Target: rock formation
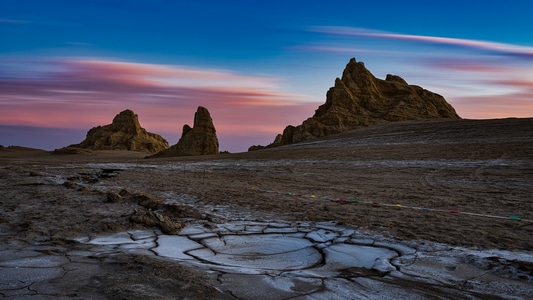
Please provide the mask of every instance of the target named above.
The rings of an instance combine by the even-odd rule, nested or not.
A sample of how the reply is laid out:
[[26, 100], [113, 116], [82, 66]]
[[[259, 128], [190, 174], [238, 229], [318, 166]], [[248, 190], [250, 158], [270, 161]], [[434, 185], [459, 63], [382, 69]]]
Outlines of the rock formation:
[[152, 157], [190, 156], [219, 154], [219, 145], [218, 140], [213, 122], [209, 112], [206, 108], [199, 106], [194, 117], [194, 123], [192, 128], [186, 124], [183, 127], [182, 135], [177, 144], [170, 147], [170, 148], [160, 152]]
[[[161, 151], [169, 147], [168, 142], [160, 135], [148, 132], [140, 126], [137, 115], [132, 111], [128, 109], [117, 114], [111, 124], [92, 128], [88, 132], [85, 140], [78, 144], [71, 145], [66, 148], [82, 148], [94, 150], [126, 150], [153, 153]], [[61, 152], [61, 149], [57, 150]]]
[[[307, 119], [300, 126], [286, 126], [280, 139], [279, 135], [274, 142], [267, 147], [277, 146], [294, 143], [338, 133], [360, 127], [391, 122], [431, 118], [460, 118], [452, 107], [442, 96], [415, 85], [409, 85], [405, 80], [398, 76], [388, 74], [385, 80], [376, 78], [370, 71], [365, 68], [363, 62], [357, 62], [353, 57], [346, 66], [341, 79], [337, 78], [334, 86], [327, 91], [325, 104], [318, 107], [313, 117]], [[249, 150], [261, 148], [253, 145]]]

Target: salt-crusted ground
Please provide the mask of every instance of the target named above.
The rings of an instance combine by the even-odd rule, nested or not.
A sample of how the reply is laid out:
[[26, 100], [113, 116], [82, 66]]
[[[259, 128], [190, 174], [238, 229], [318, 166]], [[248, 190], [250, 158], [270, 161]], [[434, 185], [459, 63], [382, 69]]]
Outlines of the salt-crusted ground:
[[[209, 298], [246, 299], [399, 298], [527, 299], [533, 286], [533, 136], [531, 118], [482, 121], [422, 121], [372, 127], [316, 141], [258, 152], [189, 158], [145, 159], [143, 154], [123, 152], [97, 152], [74, 155], [56, 155], [24, 149], [4, 148], [0, 153], [0, 295], [12, 298]], [[139, 223], [138, 213], [151, 211], [185, 227], [177, 233], [162, 233], [160, 224]]]

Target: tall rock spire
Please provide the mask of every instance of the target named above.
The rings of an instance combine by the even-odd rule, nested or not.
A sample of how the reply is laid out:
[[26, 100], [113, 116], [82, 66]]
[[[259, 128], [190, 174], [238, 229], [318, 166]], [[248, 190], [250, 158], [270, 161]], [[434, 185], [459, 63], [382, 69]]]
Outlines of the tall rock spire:
[[200, 106], [197, 110], [194, 117], [194, 123], [192, 128], [186, 124], [183, 127], [182, 135], [177, 144], [153, 156], [154, 157], [185, 156], [207, 155], [219, 153], [219, 145], [215, 127], [214, 127], [212, 119], [208, 110], [204, 107]]

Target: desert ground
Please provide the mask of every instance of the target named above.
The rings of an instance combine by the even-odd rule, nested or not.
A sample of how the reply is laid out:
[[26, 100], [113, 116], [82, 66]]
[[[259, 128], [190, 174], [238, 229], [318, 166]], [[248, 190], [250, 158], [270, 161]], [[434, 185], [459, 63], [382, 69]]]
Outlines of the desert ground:
[[[83, 151], [77, 154], [58, 154], [34, 149], [7, 147], [0, 149], [0, 280], [0, 296], [16, 299], [78, 298], [139, 299], [252, 299], [252, 294], [234, 292], [212, 273], [167, 258], [145, 255], [140, 252], [96, 252], [87, 241], [96, 237], [137, 230], [150, 230], [171, 235], [188, 226], [211, 228], [235, 221], [245, 221], [296, 224], [334, 224], [388, 241], [395, 240], [415, 248], [431, 244], [482, 252], [496, 250], [533, 256], [533, 119], [499, 119], [495, 120], [424, 120], [377, 125], [302, 143], [252, 152], [207, 156], [151, 159], [144, 153], [117, 151]], [[483, 275], [490, 274], [492, 290], [468, 287], [468, 280], [437, 284], [408, 280], [402, 277], [389, 278], [387, 272], [367, 273], [343, 271], [342, 282], [352, 284], [363, 277], [372, 278], [400, 289], [408, 295], [411, 290], [418, 298], [511, 299], [528, 299], [527, 290], [533, 291], [533, 261], [500, 258], [493, 263], [483, 267]], [[266, 298], [289, 299], [319, 299], [327, 296], [299, 293]], [[368, 299], [394, 298], [394, 293], [382, 295], [366, 286]], [[516, 270], [515, 277], [498, 277], [503, 267]], [[51, 266], [46, 273], [30, 273], [40, 268], [38, 260]], [[322, 284], [322, 289], [332, 289], [330, 285]]]

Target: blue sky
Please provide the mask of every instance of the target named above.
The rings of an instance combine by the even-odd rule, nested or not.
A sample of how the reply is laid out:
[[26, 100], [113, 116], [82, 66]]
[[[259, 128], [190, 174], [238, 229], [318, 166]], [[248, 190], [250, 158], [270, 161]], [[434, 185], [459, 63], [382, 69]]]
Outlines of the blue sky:
[[141, 1], [58, 1], [0, 0], [0, 144], [28, 146], [50, 150], [82, 141], [92, 126], [109, 124], [114, 116], [124, 109], [131, 109], [137, 113], [142, 126], [149, 131], [160, 134], [173, 144], [179, 139], [183, 124], [191, 124], [197, 105], [206, 106], [213, 117], [222, 150], [234, 152], [245, 151], [251, 144], [269, 144], [286, 125], [297, 125], [312, 115], [351, 57], [363, 62], [376, 77], [383, 78], [389, 73], [401, 76], [407, 81], [443, 95], [463, 118], [533, 117], [533, 22], [529, 21], [533, 5], [528, 1], [497, 2], [493, 1], [379, 1], [181, 1], [163, 0]]

